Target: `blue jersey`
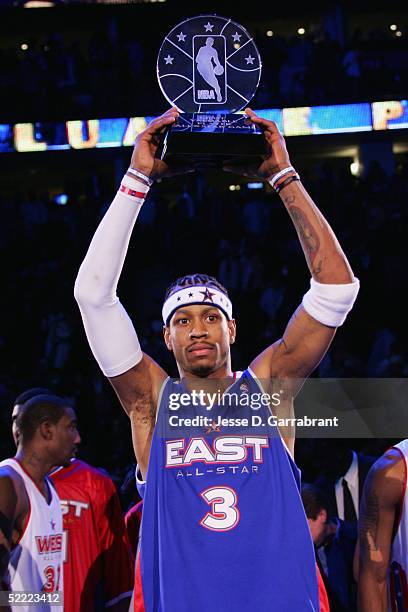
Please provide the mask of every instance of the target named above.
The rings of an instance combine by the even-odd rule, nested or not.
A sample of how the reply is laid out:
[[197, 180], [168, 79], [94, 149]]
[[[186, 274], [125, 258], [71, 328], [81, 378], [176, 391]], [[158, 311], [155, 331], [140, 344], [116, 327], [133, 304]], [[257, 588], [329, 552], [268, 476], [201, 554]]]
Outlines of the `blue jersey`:
[[144, 498], [138, 573], [142, 585], [144, 608], [148, 612], [205, 612], [260, 611], [289, 612], [319, 611], [319, 600], [314, 550], [300, 495], [300, 475], [272, 419], [269, 407], [258, 401], [256, 410], [252, 400], [263, 393], [251, 372], [247, 370], [227, 389], [232, 401], [224, 402], [225, 393], [211, 409], [195, 402], [182, 382], [168, 379], [164, 386], [158, 409], [158, 416], [152, 442], [146, 482], [139, 489]]

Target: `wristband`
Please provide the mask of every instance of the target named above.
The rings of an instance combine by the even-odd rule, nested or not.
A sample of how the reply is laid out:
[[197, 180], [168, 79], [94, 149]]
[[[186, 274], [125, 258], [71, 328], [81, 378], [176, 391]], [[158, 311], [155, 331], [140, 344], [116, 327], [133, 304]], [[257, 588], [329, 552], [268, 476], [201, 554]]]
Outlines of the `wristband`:
[[127, 187], [122, 183], [118, 191], [127, 197], [141, 204], [143, 203], [145, 199], [145, 195], [143, 192], [139, 192]]
[[299, 175], [296, 172], [296, 174], [289, 177], [284, 180], [278, 184], [275, 188], [276, 193], [279, 194], [281, 190], [292, 182], [295, 181], [299, 181], [300, 179]]
[[129, 167], [127, 171], [129, 173], [133, 175], [142, 180], [146, 181], [149, 187], [153, 185], [154, 181], [149, 177], [143, 173], [130, 167]]
[[150, 188], [144, 183], [139, 180], [134, 179], [125, 175], [122, 180], [120, 187], [118, 191], [122, 194], [136, 203], [143, 204], [144, 201]]
[[304, 308], [308, 314], [321, 323], [330, 327], [337, 327], [343, 324], [347, 316], [353, 305], [358, 293], [360, 284], [356, 277], [352, 283], [342, 284], [323, 284], [316, 281], [312, 277], [310, 290], [304, 296], [302, 302]]
[[294, 168], [292, 166], [288, 166], [276, 174], [273, 175], [269, 178], [267, 180], [273, 188], [278, 180], [283, 176], [290, 172], [296, 172]]
[[125, 174], [122, 179], [121, 183], [126, 185], [127, 187], [132, 188], [147, 194], [150, 188], [147, 184], [142, 181], [138, 179], [131, 177], [130, 177], [126, 174]]

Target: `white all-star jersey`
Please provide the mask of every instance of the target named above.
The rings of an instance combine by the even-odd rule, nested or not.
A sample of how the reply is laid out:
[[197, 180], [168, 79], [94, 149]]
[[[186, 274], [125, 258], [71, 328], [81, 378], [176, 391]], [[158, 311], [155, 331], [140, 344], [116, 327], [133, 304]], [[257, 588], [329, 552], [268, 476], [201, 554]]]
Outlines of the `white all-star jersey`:
[[[54, 487], [47, 478], [51, 498], [49, 504], [33, 480], [16, 459], [8, 459], [0, 462], [0, 467], [9, 467], [17, 473], [23, 480], [29, 500], [30, 506], [28, 519], [23, 534], [18, 542], [11, 551], [8, 569], [4, 579], [6, 590], [13, 592], [26, 592], [40, 594], [51, 594], [57, 592], [63, 592], [63, 539], [62, 516], [59, 499]], [[13, 611], [20, 612], [32, 610], [35, 602], [35, 609], [39, 612], [62, 612], [62, 607], [53, 605], [48, 601], [43, 601], [44, 597], [29, 605], [29, 600], [25, 599], [28, 605], [10, 606]]]

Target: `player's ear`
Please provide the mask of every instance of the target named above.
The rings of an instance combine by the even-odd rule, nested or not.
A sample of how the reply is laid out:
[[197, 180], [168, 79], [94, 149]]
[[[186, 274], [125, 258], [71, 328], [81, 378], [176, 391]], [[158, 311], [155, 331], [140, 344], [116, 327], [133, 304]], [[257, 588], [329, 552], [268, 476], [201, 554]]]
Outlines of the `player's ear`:
[[170, 334], [170, 327], [168, 326], [163, 326], [163, 330], [164, 340], [167, 347], [169, 351], [172, 351], [173, 349]]
[[321, 523], [325, 524], [327, 522], [328, 516], [326, 509], [322, 508], [319, 512], [318, 517]]
[[236, 324], [235, 319], [232, 319], [228, 321], [229, 334], [230, 338], [230, 343], [231, 345], [235, 343], [236, 335]]
[[49, 421], [44, 421], [39, 425], [38, 430], [40, 434], [43, 439], [48, 441], [52, 439], [54, 428], [55, 430], [54, 424]]

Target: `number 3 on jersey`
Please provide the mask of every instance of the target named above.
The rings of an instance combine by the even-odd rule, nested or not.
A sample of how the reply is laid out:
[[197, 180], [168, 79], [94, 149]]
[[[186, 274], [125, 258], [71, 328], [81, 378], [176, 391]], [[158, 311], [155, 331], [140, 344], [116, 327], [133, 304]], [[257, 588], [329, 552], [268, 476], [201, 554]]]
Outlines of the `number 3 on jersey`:
[[208, 512], [200, 522], [203, 527], [213, 531], [227, 531], [233, 529], [238, 523], [240, 519], [240, 514], [236, 505], [238, 501], [237, 493], [231, 488], [227, 487], [211, 487], [201, 492], [201, 496], [211, 507], [211, 512]]
[[50, 565], [45, 568], [44, 573], [46, 579], [46, 583], [43, 587], [43, 592], [50, 593], [54, 592], [59, 591], [60, 582], [61, 566], [59, 565], [57, 566], [57, 570], [54, 566]]

